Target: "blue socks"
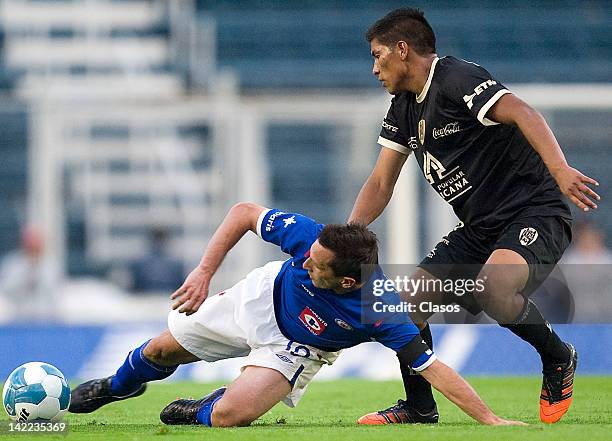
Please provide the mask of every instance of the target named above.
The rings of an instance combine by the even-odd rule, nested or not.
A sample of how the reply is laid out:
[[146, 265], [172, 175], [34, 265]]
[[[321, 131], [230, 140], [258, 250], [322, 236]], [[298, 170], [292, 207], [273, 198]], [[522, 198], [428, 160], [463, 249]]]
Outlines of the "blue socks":
[[222, 398], [223, 395], [221, 395], [209, 402], [204, 404], [204, 405], [198, 412], [196, 418], [199, 423], [207, 426], [212, 427], [211, 415], [212, 415], [213, 408], [217, 401]]
[[[112, 378], [111, 386], [113, 394], [120, 396], [124, 396], [136, 391], [144, 383], [155, 380], [160, 380], [169, 376], [176, 370], [178, 366], [161, 366], [147, 359], [142, 353], [149, 341], [148, 341], [130, 352], [123, 363]], [[204, 405], [198, 412], [196, 418], [199, 423], [207, 426], [212, 427], [211, 415], [215, 404], [223, 395], [222, 394]]]
[[142, 352], [150, 340], [129, 353], [122, 366], [117, 371], [113, 377], [111, 386], [113, 394], [120, 396], [127, 395], [137, 390], [144, 383], [154, 380], [160, 380], [169, 376], [176, 370], [178, 366], [162, 366], [152, 362], [145, 357]]

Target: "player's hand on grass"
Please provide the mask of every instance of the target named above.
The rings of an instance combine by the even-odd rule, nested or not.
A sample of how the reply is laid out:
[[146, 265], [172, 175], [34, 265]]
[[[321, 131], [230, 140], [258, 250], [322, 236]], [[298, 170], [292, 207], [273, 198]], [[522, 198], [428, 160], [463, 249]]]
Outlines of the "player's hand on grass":
[[188, 275], [185, 281], [170, 297], [172, 300], [176, 300], [172, 307], [173, 311], [179, 308], [179, 313], [184, 313], [188, 315], [195, 313], [206, 299], [208, 295], [210, 281], [211, 277], [207, 271], [198, 266]]
[[511, 420], [507, 420], [502, 418], [498, 418], [496, 422], [495, 422], [490, 425], [499, 426], [510, 426], [508, 425], [515, 426], [526, 426], [529, 424], [519, 421]]
[[599, 184], [597, 181], [583, 174], [580, 171], [568, 166], [555, 173], [554, 177], [558, 184], [562, 193], [566, 196], [579, 208], [583, 211], [588, 211], [591, 209], [596, 209], [597, 205], [595, 201], [599, 201], [601, 198], [596, 192], [591, 189], [589, 185], [598, 186]]

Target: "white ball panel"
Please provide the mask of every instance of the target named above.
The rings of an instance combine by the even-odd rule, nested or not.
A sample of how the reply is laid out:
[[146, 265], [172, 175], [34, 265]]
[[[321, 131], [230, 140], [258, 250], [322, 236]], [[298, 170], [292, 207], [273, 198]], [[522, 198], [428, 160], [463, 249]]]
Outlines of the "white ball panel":
[[62, 390], [62, 382], [60, 378], [54, 375], [48, 375], [42, 380], [42, 385], [45, 391], [49, 397], [59, 398], [61, 394]]
[[24, 378], [27, 384], [34, 384], [41, 383], [48, 374], [44, 371], [38, 362], [28, 363], [25, 366]]
[[30, 403], [16, 403], [15, 407], [16, 409], [16, 416], [11, 418], [22, 422], [34, 420], [39, 417], [38, 410], [38, 406], [34, 404]]
[[62, 420], [64, 416], [67, 411], [67, 409], [65, 409], [59, 411], [56, 416], [51, 419], [52, 422], [58, 422]]
[[35, 362], [29, 362], [25, 363], [20, 367], [26, 368], [40, 366], [44, 363], [43, 362], [33, 361]]
[[49, 420], [55, 417], [59, 413], [60, 409], [59, 399], [52, 397], [46, 397], [38, 406], [38, 418]]

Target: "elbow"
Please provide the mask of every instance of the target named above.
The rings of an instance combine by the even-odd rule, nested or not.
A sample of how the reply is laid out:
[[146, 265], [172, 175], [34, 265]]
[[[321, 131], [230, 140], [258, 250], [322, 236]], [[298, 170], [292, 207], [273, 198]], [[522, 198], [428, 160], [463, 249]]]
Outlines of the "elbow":
[[239, 202], [234, 205], [230, 210], [230, 211], [235, 213], [244, 215], [248, 213], [257, 209], [258, 205], [251, 202]]
[[230, 210], [229, 214], [233, 217], [238, 219], [243, 222], [246, 228], [256, 232], [257, 225], [257, 221], [261, 212], [265, 210], [265, 207], [251, 202], [239, 202], [233, 206]]

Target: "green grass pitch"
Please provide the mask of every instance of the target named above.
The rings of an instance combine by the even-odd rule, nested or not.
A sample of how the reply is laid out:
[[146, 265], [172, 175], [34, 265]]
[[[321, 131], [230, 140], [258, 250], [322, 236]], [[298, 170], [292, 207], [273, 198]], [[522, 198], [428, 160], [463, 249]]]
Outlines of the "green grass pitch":
[[612, 377], [577, 377], [574, 402], [568, 414], [557, 425], [540, 424], [538, 417], [538, 406], [540, 379], [534, 377], [522, 378], [471, 378], [471, 383], [497, 414], [530, 423], [529, 427], [481, 427], [438, 394], [437, 399], [441, 416], [439, 425], [356, 426], [355, 421], [363, 413], [388, 406], [394, 399], [400, 398], [401, 383], [397, 381], [383, 382], [351, 380], [313, 382], [297, 408], [290, 409], [280, 404], [247, 428], [213, 429], [202, 427], [165, 426], [158, 420], [159, 410], [178, 396], [200, 397], [219, 385], [183, 382], [179, 383], [152, 384], [147, 392], [139, 398], [109, 405], [92, 414], [66, 416], [70, 426], [68, 435], [0, 435], [1, 440], [35, 439], [94, 440], [238, 440], [242, 441], [257, 440], [304, 440], [313, 441], [336, 440], [452, 440], [471, 441], [500, 439], [525, 441], [543, 439], [612, 440]]

